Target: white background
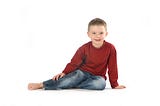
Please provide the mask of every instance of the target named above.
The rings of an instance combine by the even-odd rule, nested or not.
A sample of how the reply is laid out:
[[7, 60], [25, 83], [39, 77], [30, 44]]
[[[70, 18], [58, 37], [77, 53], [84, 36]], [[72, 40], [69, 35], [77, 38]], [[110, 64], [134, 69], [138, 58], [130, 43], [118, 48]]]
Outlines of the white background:
[[[160, 89], [159, 82], [160, 81], [159, 74], [160, 69], [159, 66], [160, 54], [159, 45], [159, 38], [160, 34], [159, 30], [160, 20], [159, 9], [159, 4], [158, 0], [56, 0], [0, 0], [0, 99], [0, 106], [38, 106], [69, 105], [85, 105], [128, 106], [146, 105], [159, 106], [160, 104], [158, 100], [160, 94], [159, 89]], [[27, 91], [27, 84], [30, 82], [38, 82], [46, 80], [61, 72], [70, 60], [77, 49], [83, 44], [90, 40], [87, 36], [87, 26], [89, 21], [97, 17], [102, 18], [107, 22], [109, 35], [107, 36], [106, 41], [110, 42], [115, 45], [116, 49], [117, 49], [119, 74], [119, 83], [124, 85], [128, 88], [121, 90], [112, 90], [107, 79], [107, 88], [103, 91], [73, 90], [55, 91]]]

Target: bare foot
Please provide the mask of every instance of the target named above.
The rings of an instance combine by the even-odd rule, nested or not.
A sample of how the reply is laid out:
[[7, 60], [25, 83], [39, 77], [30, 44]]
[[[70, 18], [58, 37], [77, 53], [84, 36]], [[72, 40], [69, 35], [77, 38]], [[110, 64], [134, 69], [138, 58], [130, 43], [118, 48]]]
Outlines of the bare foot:
[[43, 88], [43, 84], [41, 83], [29, 83], [28, 86], [28, 90], [33, 90], [42, 89]]

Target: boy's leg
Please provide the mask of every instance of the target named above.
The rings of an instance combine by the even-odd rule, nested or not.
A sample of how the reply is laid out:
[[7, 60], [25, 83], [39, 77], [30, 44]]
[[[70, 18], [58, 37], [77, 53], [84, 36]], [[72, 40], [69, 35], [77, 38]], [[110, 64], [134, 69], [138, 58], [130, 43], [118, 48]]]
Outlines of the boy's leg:
[[43, 83], [43, 87], [45, 90], [49, 90], [64, 89], [73, 88], [77, 86], [78, 84], [79, 86], [79, 82], [80, 83], [86, 79], [86, 76], [84, 72], [80, 70], [75, 70], [77, 71], [72, 72], [57, 80], [53, 80], [51, 79], [47, 81], [44, 81]]
[[105, 89], [106, 83], [105, 79], [103, 77], [99, 76], [95, 76], [91, 75], [88, 79], [82, 82], [78, 85], [78, 88], [83, 89], [96, 90], [101, 90]]

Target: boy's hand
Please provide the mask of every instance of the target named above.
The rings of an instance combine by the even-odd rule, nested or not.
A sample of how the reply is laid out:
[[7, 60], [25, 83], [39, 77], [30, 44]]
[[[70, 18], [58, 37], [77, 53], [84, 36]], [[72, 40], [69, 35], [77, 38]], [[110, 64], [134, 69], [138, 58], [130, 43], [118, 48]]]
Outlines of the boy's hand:
[[115, 89], [122, 89], [127, 88], [123, 85], [120, 85], [114, 88]]
[[55, 80], [59, 80], [58, 79], [63, 77], [64, 75], [65, 77], [65, 73], [62, 73], [58, 74], [51, 79]]

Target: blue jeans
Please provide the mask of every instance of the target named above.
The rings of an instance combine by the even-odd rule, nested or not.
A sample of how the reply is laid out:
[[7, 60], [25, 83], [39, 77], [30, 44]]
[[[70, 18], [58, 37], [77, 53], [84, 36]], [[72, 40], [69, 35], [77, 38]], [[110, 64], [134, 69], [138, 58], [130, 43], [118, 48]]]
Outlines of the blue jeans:
[[64, 89], [75, 88], [82, 89], [97, 90], [101, 90], [105, 89], [106, 83], [106, 82], [104, 78], [100, 76], [96, 76], [84, 71], [82, 71], [78, 69], [79, 70], [76, 70], [66, 75], [58, 80], [53, 80], [51, 79], [43, 82], [44, 89], [47, 90], [51, 90]]

